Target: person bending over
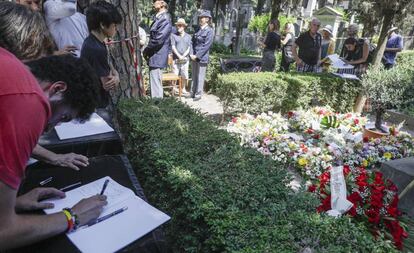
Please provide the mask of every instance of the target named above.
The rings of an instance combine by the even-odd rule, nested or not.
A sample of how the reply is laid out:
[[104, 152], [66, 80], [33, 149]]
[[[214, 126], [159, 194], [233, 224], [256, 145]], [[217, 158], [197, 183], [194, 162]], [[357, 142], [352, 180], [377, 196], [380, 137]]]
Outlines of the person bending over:
[[[32, 215], [26, 212], [54, 207], [51, 203], [38, 202], [46, 197], [52, 197], [65, 198], [65, 193], [53, 188], [37, 188], [17, 198], [17, 191], [25, 173], [26, 164], [40, 136], [45, 129], [49, 129], [60, 122], [65, 122], [72, 119], [87, 120], [95, 109], [97, 103], [98, 79], [87, 63], [72, 56], [52, 56], [29, 62], [26, 67], [13, 55], [5, 49], [0, 48], [0, 115], [0, 251], [27, 245], [71, 230], [75, 228], [72, 224], [84, 225], [98, 217], [107, 203], [105, 196], [98, 195], [82, 200], [72, 207], [68, 206], [67, 210], [49, 215]], [[68, 213], [73, 213], [71, 217]]]
[[[18, 5], [10, 2], [0, 2], [0, 46], [6, 49], [22, 61], [27, 61], [37, 59], [44, 56], [53, 54], [54, 44], [47, 27], [40, 12], [30, 10], [22, 5]], [[59, 166], [68, 167], [78, 171], [80, 167], [86, 167], [89, 163], [87, 157], [77, 154], [72, 153], [66, 154], [57, 154], [41, 147], [37, 144], [33, 151], [32, 157], [47, 163]]]

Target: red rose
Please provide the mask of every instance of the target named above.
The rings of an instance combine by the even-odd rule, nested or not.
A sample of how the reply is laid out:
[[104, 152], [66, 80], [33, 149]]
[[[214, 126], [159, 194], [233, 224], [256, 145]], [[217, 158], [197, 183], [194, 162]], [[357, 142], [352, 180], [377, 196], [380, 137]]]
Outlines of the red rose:
[[349, 165], [344, 165], [343, 172], [346, 177], [350, 172], [351, 171]]
[[315, 186], [317, 185], [311, 185], [308, 187], [308, 191], [311, 192], [315, 192], [317, 187]]
[[320, 135], [318, 134], [314, 135], [313, 138], [317, 140], [320, 139]]
[[364, 137], [363, 140], [364, 144], [365, 143], [369, 142], [369, 138], [368, 137]]
[[313, 132], [315, 131], [311, 128], [308, 128], [306, 131], [306, 133], [311, 134], [315, 133]]
[[232, 120], [233, 123], [237, 123], [237, 120], [239, 120], [235, 117], [233, 117]]
[[380, 216], [379, 211], [378, 211], [374, 209], [369, 209], [365, 211], [365, 213], [368, 217], [368, 220], [370, 223], [377, 224], [380, 222]]
[[359, 124], [359, 119], [357, 118], [354, 119], [354, 124], [357, 125]]
[[317, 209], [317, 210], [319, 213], [330, 210], [331, 208], [331, 195], [328, 195], [322, 202], [320, 206]]
[[290, 111], [288, 113], [288, 117], [289, 119], [293, 117], [294, 116], [294, 112]]
[[377, 171], [375, 173], [375, 183], [379, 184], [383, 184], [383, 179], [382, 181], [383, 174], [381, 172]]
[[387, 208], [387, 210], [388, 214], [393, 217], [397, 217], [398, 215], [398, 208], [390, 206]]

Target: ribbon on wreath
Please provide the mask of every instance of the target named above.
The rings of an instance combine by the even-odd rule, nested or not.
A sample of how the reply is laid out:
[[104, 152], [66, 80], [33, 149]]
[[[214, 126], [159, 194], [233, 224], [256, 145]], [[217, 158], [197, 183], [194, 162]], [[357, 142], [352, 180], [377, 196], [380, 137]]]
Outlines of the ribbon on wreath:
[[331, 169], [330, 185], [331, 191], [331, 210], [327, 211], [327, 214], [334, 217], [339, 217], [346, 212], [352, 208], [353, 203], [347, 200], [347, 195], [346, 184], [343, 171], [343, 166], [338, 166]]

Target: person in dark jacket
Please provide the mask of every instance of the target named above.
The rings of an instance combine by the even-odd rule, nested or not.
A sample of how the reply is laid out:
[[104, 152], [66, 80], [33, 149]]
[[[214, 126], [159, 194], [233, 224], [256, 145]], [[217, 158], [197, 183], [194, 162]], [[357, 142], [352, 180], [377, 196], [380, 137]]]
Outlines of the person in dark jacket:
[[168, 61], [168, 55], [170, 51], [170, 37], [172, 30], [171, 16], [168, 13], [168, 5], [167, 0], [155, 0], [153, 6], [157, 13], [152, 24], [150, 28], [150, 35], [149, 42], [143, 53], [144, 56], [148, 63], [150, 70], [150, 75], [151, 97], [154, 98], [163, 98], [162, 77], [162, 69], [167, 67]]
[[192, 61], [192, 76], [191, 97], [196, 101], [200, 100], [203, 93], [203, 89], [204, 85], [207, 66], [209, 59], [209, 51], [212, 44], [214, 36], [214, 32], [212, 28], [209, 24], [212, 18], [210, 11], [202, 11], [199, 17], [199, 22], [200, 28], [194, 35], [192, 40], [193, 44], [193, 54], [189, 55]]

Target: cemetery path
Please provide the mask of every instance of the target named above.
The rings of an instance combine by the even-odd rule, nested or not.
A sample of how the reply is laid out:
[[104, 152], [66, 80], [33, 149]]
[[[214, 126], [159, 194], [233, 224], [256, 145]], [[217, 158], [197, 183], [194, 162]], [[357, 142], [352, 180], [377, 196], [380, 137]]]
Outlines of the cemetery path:
[[[188, 105], [192, 108], [198, 110], [206, 116], [219, 124], [219, 128], [223, 128], [226, 127], [220, 124], [223, 118], [223, 107], [218, 97], [212, 94], [204, 94], [201, 100], [194, 102], [192, 98], [180, 97], [180, 101]], [[288, 168], [289, 171], [292, 176], [292, 181], [287, 185], [295, 191], [298, 191], [303, 181], [302, 177], [298, 173], [292, 169]], [[223, 122], [224, 125], [227, 122]]]

